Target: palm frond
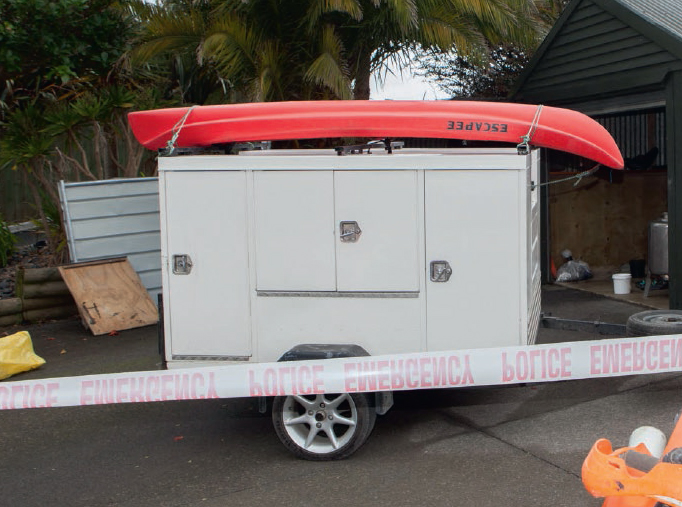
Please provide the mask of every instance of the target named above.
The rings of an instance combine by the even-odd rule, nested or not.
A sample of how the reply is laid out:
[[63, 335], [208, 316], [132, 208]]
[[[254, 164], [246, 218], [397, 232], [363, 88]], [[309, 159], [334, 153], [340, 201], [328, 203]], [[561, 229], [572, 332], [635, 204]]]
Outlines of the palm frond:
[[283, 100], [285, 84], [283, 80], [283, 66], [285, 63], [284, 54], [281, 48], [276, 42], [268, 41], [263, 46], [260, 56], [257, 79], [253, 83], [251, 89], [255, 99], [259, 101], [264, 101]]
[[394, 29], [396, 28], [405, 34], [408, 33], [418, 26], [419, 10], [415, 1], [416, 0], [383, 0], [386, 6], [387, 12], [391, 20], [395, 25]]
[[218, 69], [221, 75], [229, 79], [241, 79], [244, 75], [249, 73], [253, 74], [257, 68], [264, 42], [263, 37], [257, 32], [249, 28], [241, 18], [233, 15], [223, 17], [212, 26], [201, 46], [200, 59], [209, 59]]
[[457, 23], [449, 22], [449, 23], [437, 18], [429, 18], [421, 20], [418, 41], [422, 47], [427, 48], [441, 52], [448, 52], [456, 49], [458, 53], [465, 54], [472, 54], [486, 47], [486, 39], [475, 26], [463, 19], [457, 20]]
[[167, 36], [148, 41], [140, 44], [130, 52], [130, 60], [133, 65], [138, 65], [146, 63], [163, 54], [177, 52], [194, 52], [201, 42], [201, 37], [186, 35], [178, 35], [176, 36]]
[[363, 10], [358, 0], [313, 0], [310, 4], [306, 12], [304, 20], [310, 33], [318, 27], [321, 19], [325, 14], [334, 13], [346, 14], [349, 18], [358, 22], [363, 19]]
[[206, 23], [201, 12], [191, 11], [179, 16], [169, 12], [157, 9], [146, 22], [144, 31], [140, 36], [137, 44], [130, 52], [130, 58], [132, 63], [137, 65], [148, 62], [161, 54], [173, 52], [191, 52], [195, 51], [206, 31]]
[[306, 72], [304, 78], [308, 81], [327, 88], [336, 96], [343, 99], [348, 99], [352, 97], [351, 82], [348, 76], [348, 72], [344, 65], [343, 52], [343, 45], [341, 40], [335, 31], [333, 26], [328, 24], [324, 26], [320, 41], [319, 56], [311, 63]]

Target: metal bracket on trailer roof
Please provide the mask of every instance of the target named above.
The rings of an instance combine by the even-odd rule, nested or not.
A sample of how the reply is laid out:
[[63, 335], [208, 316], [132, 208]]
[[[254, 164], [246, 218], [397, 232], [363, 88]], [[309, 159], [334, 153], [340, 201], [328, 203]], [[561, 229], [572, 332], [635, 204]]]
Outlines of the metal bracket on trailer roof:
[[342, 146], [335, 147], [335, 150], [339, 156], [350, 154], [362, 154], [363, 150], [367, 150], [367, 154], [371, 154], [371, 149], [383, 146], [384, 150], [391, 154], [394, 149], [400, 149], [404, 147], [404, 141], [392, 141], [389, 139], [385, 139], [381, 140], [369, 141], [368, 143], [356, 145]]

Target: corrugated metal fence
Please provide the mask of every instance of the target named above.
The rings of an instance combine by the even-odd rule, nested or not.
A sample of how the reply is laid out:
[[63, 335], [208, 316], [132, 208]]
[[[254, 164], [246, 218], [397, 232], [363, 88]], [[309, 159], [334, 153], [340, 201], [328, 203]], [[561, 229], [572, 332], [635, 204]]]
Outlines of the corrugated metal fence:
[[655, 147], [660, 151], [653, 164], [656, 168], [666, 166], [666, 147], [665, 124], [666, 118], [664, 109], [659, 109], [616, 115], [600, 116], [594, 117], [611, 134], [618, 145], [624, 158], [629, 159], [645, 154]]

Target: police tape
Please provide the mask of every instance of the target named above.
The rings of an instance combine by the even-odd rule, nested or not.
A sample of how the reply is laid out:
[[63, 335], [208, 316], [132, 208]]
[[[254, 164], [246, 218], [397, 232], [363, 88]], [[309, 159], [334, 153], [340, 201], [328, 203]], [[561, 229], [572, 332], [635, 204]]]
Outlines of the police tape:
[[610, 339], [512, 347], [476, 349], [273, 363], [250, 363], [156, 371], [133, 372], [6, 382], [0, 382], [0, 410], [220, 398], [226, 398], [390, 391], [518, 384], [682, 371], [682, 335]]

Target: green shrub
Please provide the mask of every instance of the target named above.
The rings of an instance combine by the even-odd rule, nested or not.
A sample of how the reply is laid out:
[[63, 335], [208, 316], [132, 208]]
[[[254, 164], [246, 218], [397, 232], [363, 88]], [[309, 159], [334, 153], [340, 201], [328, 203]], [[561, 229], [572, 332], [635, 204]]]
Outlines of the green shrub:
[[0, 216], [0, 267], [6, 267], [9, 256], [13, 252], [16, 239], [14, 235], [10, 231], [7, 223], [3, 221]]

